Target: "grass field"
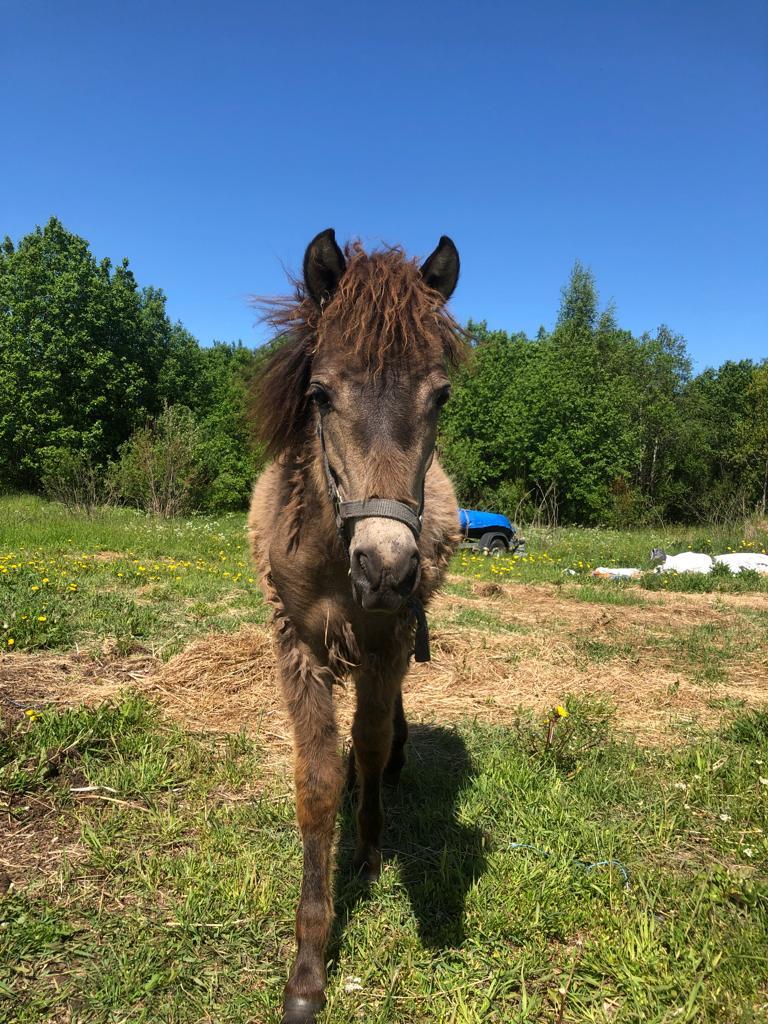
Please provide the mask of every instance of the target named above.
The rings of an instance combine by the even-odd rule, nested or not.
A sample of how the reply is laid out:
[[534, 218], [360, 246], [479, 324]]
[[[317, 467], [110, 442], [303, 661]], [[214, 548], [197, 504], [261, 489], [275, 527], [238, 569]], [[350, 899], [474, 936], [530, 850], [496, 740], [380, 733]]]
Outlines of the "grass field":
[[[649, 548], [719, 550], [768, 547], [767, 531], [756, 524], [741, 530], [551, 531], [532, 534], [525, 561], [459, 555], [431, 614], [433, 663], [411, 670], [405, 700], [414, 729], [400, 790], [386, 795], [385, 871], [368, 891], [351, 875], [352, 810], [342, 808], [326, 1024], [357, 1022], [758, 1022], [768, 1018], [768, 585], [754, 576], [607, 582], [588, 576], [594, 564], [648, 564]], [[288, 726], [274, 690], [265, 611], [246, 555], [242, 515], [161, 524], [121, 509], [82, 519], [35, 498], [0, 498], [0, 1019], [18, 1022], [273, 1022], [290, 959], [301, 855], [293, 814]], [[349, 724], [350, 696], [339, 693], [339, 718]]]

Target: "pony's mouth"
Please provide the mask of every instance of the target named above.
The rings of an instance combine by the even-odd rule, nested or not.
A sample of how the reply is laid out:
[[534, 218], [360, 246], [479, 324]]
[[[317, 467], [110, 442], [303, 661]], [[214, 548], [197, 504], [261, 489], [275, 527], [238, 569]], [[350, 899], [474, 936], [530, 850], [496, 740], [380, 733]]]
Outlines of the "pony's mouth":
[[372, 590], [369, 586], [353, 581], [352, 589], [355, 602], [363, 609], [370, 612], [392, 614], [401, 610], [405, 605], [412, 590], [406, 596], [389, 587]]
[[420, 580], [420, 565], [418, 555], [414, 554], [409, 561], [406, 571], [399, 573], [388, 570], [375, 574], [371, 573], [365, 554], [352, 559], [352, 586], [353, 596], [357, 604], [366, 611], [390, 613], [395, 613], [401, 610], [417, 588]]

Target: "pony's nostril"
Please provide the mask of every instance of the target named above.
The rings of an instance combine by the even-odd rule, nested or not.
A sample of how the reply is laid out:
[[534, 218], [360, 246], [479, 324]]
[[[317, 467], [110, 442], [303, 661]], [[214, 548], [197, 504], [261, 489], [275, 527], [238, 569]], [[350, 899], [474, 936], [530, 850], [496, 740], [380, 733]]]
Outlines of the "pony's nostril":
[[363, 580], [374, 590], [380, 585], [382, 573], [380, 563], [373, 552], [364, 550], [359, 550], [355, 552], [354, 558], [357, 572], [353, 572], [353, 576]]
[[401, 594], [405, 596], [410, 595], [415, 588], [418, 580], [419, 566], [419, 557], [417, 552], [411, 556], [406, 571], [401, 580], [396, 586], [396, 590]]

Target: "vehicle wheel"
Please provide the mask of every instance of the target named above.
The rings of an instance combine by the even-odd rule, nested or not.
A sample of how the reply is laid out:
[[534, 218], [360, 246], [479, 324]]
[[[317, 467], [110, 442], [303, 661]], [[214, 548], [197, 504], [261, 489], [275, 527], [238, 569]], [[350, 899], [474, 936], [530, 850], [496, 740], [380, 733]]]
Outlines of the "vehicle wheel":
[[478, 546], [481, 551], [497, 554], [508, 550], [508, 543], [507, 539], [503, 533], [490, 530], [484, 534], [479, 538]]

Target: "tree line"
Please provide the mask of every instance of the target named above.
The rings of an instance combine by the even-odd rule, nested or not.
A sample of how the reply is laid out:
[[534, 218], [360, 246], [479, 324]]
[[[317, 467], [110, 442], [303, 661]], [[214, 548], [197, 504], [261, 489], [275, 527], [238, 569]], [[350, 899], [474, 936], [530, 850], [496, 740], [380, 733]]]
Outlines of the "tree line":
[[[623, 526], [661, 520], [732, 519], [766, 509], [768, 485], [768, 362], [729, 361], [694, 376], [684, 340], [664, 326], [638, 338], [619, 326], [613, 308], [601, 309], [592, 273], [577, 263], [563, 292], [556, 326], [535, 336], [490, 330], [485, 322], [467, 324], [472, 356], [455, 375], [452, 399], [443, 414], [438, 448], [463, 504], [502, 511], [518, 519]], [[0, 248], [0, 484], [9, 489], [46, 490], [54, 496], [96, 502], [107, 496], [168, 515], [193, 509], [219, 511], [244, 507], [264, 455], [250, 433], [247, 409], [250, 387], [271, 345], [253, 350], [238, 342], [201, 346], [181, 324], [170, 322], [162, 290], [139, 286], [127, 262], [96, 261], [87, 243], [54, 218], [16, 243], [7, 237]]]
[[553, 522], [626, 526], [663, 521], [734, 521], [756, 512], [765, 515], [768, 495], [768, 361], [729, 360], [694, 376], [684, 339], [665, 326], [638, 338], [618, 325], [613, 307], [601, 311], [593, 275], [577, 262], [563, 291], [556, 326], [550, 333], [541, 328], [536, 338], [490, 330], [485, 322], [467, 326], [473, 341], [473, 357], [457, 377], [454, 397], [444, 413], [441, 441], [443, 456], [462, 497], [466, 502], [497, 508], [528, 522], [537, 517]]

